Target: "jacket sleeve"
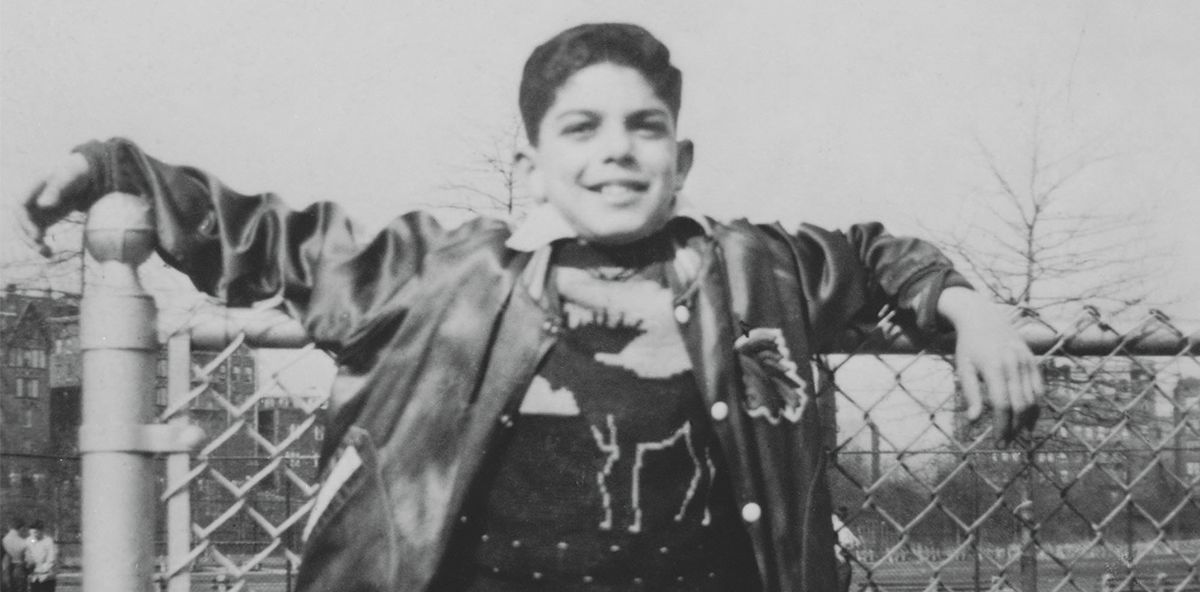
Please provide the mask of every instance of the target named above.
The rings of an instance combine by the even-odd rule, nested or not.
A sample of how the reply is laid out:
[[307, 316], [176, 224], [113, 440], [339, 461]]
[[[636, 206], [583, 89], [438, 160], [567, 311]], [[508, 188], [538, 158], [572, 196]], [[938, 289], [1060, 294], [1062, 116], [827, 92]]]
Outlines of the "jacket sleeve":
[[888, 233], [881, 224], [872, 222], [852, 226], [845, 231], [830, 231], [804, 224], [793, 237], [797, 246], [797, 256], [815, 338], [823, 350], [849, 324], [875, 321], [883, 307], [890, 307], [897, 312], [896, 320], [904, 329], [930, 336], [942, 329], [937, 310], [938, 299], [945, 288], [953, 286], [971, 287], [970, 283], [954, 269], [951, 261], [934, 245], [916, 238], [896, 237]]
[[385, 315], [402, 315], [416, 288], [413, 280], [420, 277], [425, 256], [444, 232], [428, 214], [413, 213], [400, 218], [368, 243], [357, 242], [353, 225], [339, 206], [328, 202], [315, 203], [301, 211], [291, 210], [274, 194], [243, 195], [227, 187], [213, 176], [196, 168], [170, 165], [152, 158], [128, 140], [117, 138], [102, 142], [89, 142], [75, 149], [89, 161], [93, 183], [87, 194], [97, 197], [116, 191], [145, 195], [153, 201], [158, 237], [158, 252], [166, 262], [189, 276], [196, 287], [225, 301], [228, 306], [244, 306], [262, 300], [280, 298], [318, 344], [338, 351], [363, 333], [367, 321]]

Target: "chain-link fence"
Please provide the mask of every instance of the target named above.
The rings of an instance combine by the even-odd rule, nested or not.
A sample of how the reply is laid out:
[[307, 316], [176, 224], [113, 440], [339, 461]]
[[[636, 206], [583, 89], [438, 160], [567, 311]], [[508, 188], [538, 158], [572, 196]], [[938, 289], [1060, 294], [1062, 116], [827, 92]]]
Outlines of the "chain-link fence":
[[1057, 328], [1032, 317], [1024, 321], [1033, 346], [1040, 354], [1049, 391], [1034, 436], [1007, 447], [996, 445], [990, 425], [969, 425], [964, 419], [948, 355], [894, 355], [886, 340], [875, 339], [828, 360], [834, 376], [838, 431], [832, 484], [836, 498], [844, 507], [846, 528], [858, 537], [842, 555], [854, 567], [854, 590], [1200, 590], [1196, 569], [1200, 544], [1200, 509], [1195, 483], [1200, 476], [1200, 436], [1197, 432], [1200, 374], [1195, 335], [1189, 337], [1158, 312], [1119, 330], [1091, 311]]
[[[169, 460], [161, 499], [166, 503], [168, 554], [162, 575], [171, 589], [291, 590], [299, 558], [302, 529], [316, 491], [317, 458], [323, 435], [323, 412], [331, 389], [320, 368], [334, 366], [328, 355], [309, 346], [273, 356], [273, 363], [263, 363], [263, 352], [247, 352], [244, 333], [223, 344], [224, 348], [213, 355], [195, 355], [192, 337], [205, 328], [194, 324], [193, 336], [179, 335], [168, 343], [168, 402], [158, 420], [198, 425], [205, 431], [205, 440], [193, 455], [174, 455]], [[298, 387], [281, 378], [290, 375]]]
[[[832, 487], [845, 523], [840, 557], [853, 568], [852, 590], [906, 591], [911, 590], [1200, 590], [1200, 506], [1196, 487], [1200, 474], [1200, 362], [1196, 334], [1183, 331], [1157, 311], [1119, 330], [1090, 310], [1074, 321], [1056, 325], [1028, 316], [1019, 322], [1032, 347], [1039, 352], [1049, 392], [1034, 436], [1000, 447], [987, 420], [973, 426], [965, 421], [949, 354], [938, 343], [920, 349], [888, 329], [887, 323], [846, 337], [837, 353], [822, 360], [832, 379], [823, 396], [831, 425]], [[283, 383], [288, 370], [330, 361], [312, 348], [289, 352], [277, 372], [260, 375], [253, 388], [238, 391], [231, 382], [216, 379], [242, 345], [240, 336], [204, 366], [191, 365], [186, 339], [173, 341], [171, 355], [189, 361], [185, 380], [176, 380], [162, 420], [200, 423], [208, 435], [200, 450], [169, 474], [163, 497], [167, 504], [191, 505], [186, 521], [168, 519], [168, 529], [187, 528], [186, 555], [174, 548], [165, 577], [191, 577], [193, 589], [289, 590], [299, 559], [299, 536], [317, 486], [314, 480], [324, 398]]]

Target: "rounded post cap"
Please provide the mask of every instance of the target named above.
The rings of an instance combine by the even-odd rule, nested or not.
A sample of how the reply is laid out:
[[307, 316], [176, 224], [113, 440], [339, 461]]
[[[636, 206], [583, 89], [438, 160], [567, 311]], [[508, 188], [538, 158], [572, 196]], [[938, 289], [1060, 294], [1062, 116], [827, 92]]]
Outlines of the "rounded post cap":
[[85, 231], [85, 243], [88, 251], [97, 261], [116, 261], [138, 266], [149, 257], [158, 242], [151, 201], [145, 197], [126, 193], [116, 192], [102, 197], [89, 208]]

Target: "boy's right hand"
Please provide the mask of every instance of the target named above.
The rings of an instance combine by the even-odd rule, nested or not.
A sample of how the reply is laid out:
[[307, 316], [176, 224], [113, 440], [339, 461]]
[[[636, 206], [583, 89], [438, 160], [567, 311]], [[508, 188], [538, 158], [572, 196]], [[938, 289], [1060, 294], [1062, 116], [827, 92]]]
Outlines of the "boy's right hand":
[[51, 250], [45, 242], [46, 229], [74, 210], [83, 208], [92, 201], [86, 194], [92, 184], [89, 163], [81, 154], [71, 153], [52, 171], [41, 179], [22, 199], [8, 204], [8, 213], [15, 222], [19, 235], [26, 244], [44, 256], [50, 256]]

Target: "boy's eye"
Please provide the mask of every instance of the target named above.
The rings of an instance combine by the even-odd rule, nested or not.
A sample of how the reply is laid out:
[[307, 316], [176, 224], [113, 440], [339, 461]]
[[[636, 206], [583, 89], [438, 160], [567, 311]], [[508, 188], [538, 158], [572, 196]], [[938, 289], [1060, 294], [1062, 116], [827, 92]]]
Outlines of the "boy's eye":
[[657, 137], [670, 133], [670, 124], [665, 118], [654, 116], [653, 117], [637, 118], [630, 122], [630, 127], [634, 130], [643, 134]]
[[596, 122], [589, 120], [582, 120], [584, 121], [571, 122], [562, 127], [562, 132], [564, 135], [577, 136], [589, 133], [595, 130], [596, 126]]

